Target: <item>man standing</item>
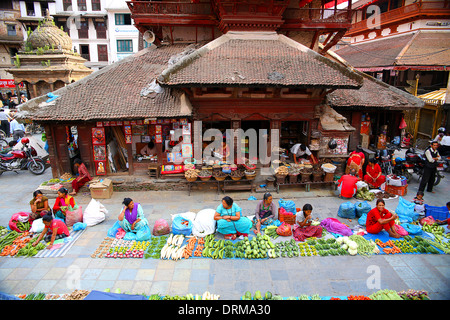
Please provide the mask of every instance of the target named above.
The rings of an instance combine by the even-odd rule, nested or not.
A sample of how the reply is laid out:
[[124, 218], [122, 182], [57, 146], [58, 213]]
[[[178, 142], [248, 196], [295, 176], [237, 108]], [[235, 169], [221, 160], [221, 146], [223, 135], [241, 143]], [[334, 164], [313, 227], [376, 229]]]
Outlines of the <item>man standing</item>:
[[424, 166], [422, 178], [419, 185], [418, 191], [423, 192], [427, 186], [427, 192], [433, 192], [433, 188], [437, 169], [437, 163], [441, 158], [437, 149], [439, 145], [437, 141], [432, 141], [430, 146], [426, 149], [424, 154], [425, 158], [425, 166]]
[[21, 138], [24, 137], [25, 133], [25, 129], [24, 125], [20, 123], [14, 118], [13, 119], [10, 123], [10, 132], [12, 136], [13, 134], [13, 140], [16, 141]]
[[4, 108], [0, 108], [0, 113], [1, 131], [2, 129], [5, 133], [7, 137], [9, 137], [10, 131], [10, 121], [9, 123], [10, 118], [8, 114], [5, 112]]

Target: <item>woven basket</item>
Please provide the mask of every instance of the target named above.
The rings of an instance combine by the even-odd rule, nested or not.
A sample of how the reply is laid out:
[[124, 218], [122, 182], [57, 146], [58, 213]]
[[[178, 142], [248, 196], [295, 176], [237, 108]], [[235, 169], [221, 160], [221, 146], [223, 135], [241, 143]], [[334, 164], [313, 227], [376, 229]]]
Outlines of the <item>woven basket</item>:
[[243, 177], [239, 176], [236, 176], [238, 177], [231, 175], [229, 176], [233, 179], [231, 180], [237, 181], [241, 179]]
[[200, 176], [200, 178], [202, 181], [206, 181], [210, 180], [211, 176]]
[[275, 175], [277, 180], [277, 183], [285, 183], [286, 177], [288, 176], [284, 175]]
[[314, 173], [312, 174], [313, 180], [313, 182], [319, 182], [323, 180], [323, 175], [325, 175], [321, 172], [319, 173]]
[[188, 182], [192, 182], [196, 181], [198, 177], [186, 177], [186, 179]]
[[295, 183], [298, 181], [297, 177], [298, 179], [298, 174], [290, 174], [289, 177], [289, 183]]
[[311, 180], [311, 173], [301, 173], [301, 182], [310, 182]]
[[227, 176], [219, 177], [216, 176], [215, 178], [217, 181], [221, 181], [225, 180]]

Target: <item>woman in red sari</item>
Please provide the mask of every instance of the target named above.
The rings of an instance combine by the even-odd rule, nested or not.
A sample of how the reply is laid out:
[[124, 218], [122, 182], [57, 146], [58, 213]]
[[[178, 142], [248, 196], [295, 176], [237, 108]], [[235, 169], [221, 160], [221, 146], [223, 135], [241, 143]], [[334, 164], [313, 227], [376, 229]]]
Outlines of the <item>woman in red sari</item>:
[[347, 175], [352, 168], [356, 170], [358, 175], [360, 179], [363, 179], [363, 173], [362, 168], [365, 161], [365, 157], [364, 154], [361, 149], [357, 148], [355, 151], [351, 152], [347, 161], [346, 173]]
[[366, 168], [366, 175], [364, 175], [364, 181], [369, 184], [369, 186], [376, 188], [379, 188], [386, 180], [386, 178], [383, 174], [382, 176], [382, 172], [381, 168], [375, 159], [369, 159], [369, 162]]
[[387, 231], [390, 237], [398, 238], [401, 236], [397, 232], [395, 228], [395, 220], [397, 217], [396, 213], [392, 214], [385, 208], [385, 203], [383, 199], [378, 199], [376, 202], [376, 207], [369, 211], [367, 215], [366, 225], [366, 229], [368, 233], [375, 234], [379, 234], [383, 229]]

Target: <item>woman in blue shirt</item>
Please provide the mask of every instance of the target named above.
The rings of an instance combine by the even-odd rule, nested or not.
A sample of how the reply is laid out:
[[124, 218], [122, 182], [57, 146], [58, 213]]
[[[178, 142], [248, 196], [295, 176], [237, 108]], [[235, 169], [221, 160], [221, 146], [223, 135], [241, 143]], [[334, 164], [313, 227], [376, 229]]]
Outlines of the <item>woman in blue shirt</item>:
[[217, 231], [224, 235], [225, 239], [235, 240], [237, 236], [243, 235], [247, 237], [252, 225], [252, 221], [246, 217], [241, 216], [242, 210], [237, 204], [233, 203], [233, 199], [227, 196], [222, 199], [222, 203], [217, 208], [215, 213], [214, 218], [217, 222]]

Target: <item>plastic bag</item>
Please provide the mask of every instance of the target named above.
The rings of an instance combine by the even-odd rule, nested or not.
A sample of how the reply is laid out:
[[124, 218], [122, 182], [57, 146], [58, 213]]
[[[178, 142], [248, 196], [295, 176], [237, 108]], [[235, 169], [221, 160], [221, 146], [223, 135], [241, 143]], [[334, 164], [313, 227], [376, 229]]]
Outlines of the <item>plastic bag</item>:
[[76, 231], [82, 230], [86, 229], [87, 225], [87, 224], [82, 222], [78, 222], [73, 225], [73, 230]]
[[136, 240], [137, 236], [136, 237], [136, 233], [132, 232], [126, 232], [123, 238], [123, 240], [132, 241], [132, 240]]
[[84, 223], [88, 226], [92, 226], [100, 223], [104, 221], [105, 220], [105, 216], [108, 212], [104, 205], [101, 204], [98, 200], [92, 199], [89, 203], [84, 212], [83, 217], [83, 223]]
[[283, 208], [288, 212], [292, 212], [290, 213], [296, 214], [296, 206], [293, 200], [286, 201], [280, 198], [278, 202], [279, 206], [279, 208]]
[[119, 229], [121, 229], [119, 222], [120, 221], [116, 221], [113, 226], [109, 229], [107, 235], [110, 237], [116, 237], [116, 235]]
[[82, 208], [81, 206], [77, 206], [79, 207], [73, 211], [66, 211], [66, 224], [68, 227], [72, 226], [76, 223], [79, 222], [83, 222], [83, 213]]
[[400, 224], [405, 230], [406, 231], [410, 234], [417, 235], [422, 234], [422, 230], [420, 226], [407, 223]]
[[364, 226], [366, 225], [367, 217], [367, 213], [365, 213], [360, 216], [362, 217], [359, 217], [358, 222], [359, 225]]
[[148, 225], [145, 225], [143, 228], [139, 229], [136, 233], [136, 241], [146, 241], [150, 239], [151, 237], [151, 233], [150, 229]]
[[19, 230], [17, 226], [17, 221], [26, 222], [28, 221], [29, 217], [30, 214], [26, 212], [19, 212], [14, 214], [13, 214], [9, 222], [9, 226], [10, 230], [16, 231], [21, 233], [25, 231], [23, 231]]
[[45, 226], [43, 222], [42, 218], [40, 218], [33, 221], [32, 224], [30, 231], [34, 233], [40, 233], [44, 230]]
[[362, 215], [367, 215], [367, 214], [371, 209], [371, 208], [370, 204], [366, 201], [360, 201], [355, 204], [355, 213], [357, 218], [364, 216]]
[[197, 213], [195, 218], [192, 222], [193, 225], [192, 232], [193, 235], [199, 237], [203, 237], [207, 235], [212, 234], [215, 232], [216, 226], [216, 220], [214, 220], [215, 210], [213, 209], [203, 209]]
[[290, 225], [284, 222], [276, 229], [276, 233], [281, 236], [291, 236], [292, 234], [292, 230]]
[[421, 225], [426, 225], [424, 224], [432, 225], [437, 222], [435, 220], [432, 216], [428, 216], [426, 217], [419, 220], [419, 221]]
[[170, 233], [170, 227], [168, 223], [165, 219], [159, 219], [155, 222], [152, 233], [154, 236], [158, 236], [165, 235]]
[[399, 200], [399, 202], [397, 208], [395, 209], [395, 213], [400, 216], [404, 216], [409, 217], [414, 221], [418, 218], [418, 214], [414, 212], [415, 204], [406, 200], [402, 197], [400, 195]]
[[342, 218], [351, 219], [355, 219], [356, 215], [356, 212], [355, 205], [349, 201], [348, 202], [342, 203], [339, 208], [338, 211], [338, 216]]
[[400, 236], [404, 236], [408, 235], [408, 233], [402, 226], [395, 224], [394, 226], [397, 232]]
[[186, 219], [180, 215], [178, 215], [173, 219], [172, 226], [172, 231], [173, 235], [182, 234], [186, 236], [191, 234], [192, 232], [193, 225], [191, 221], [192, 220]]

